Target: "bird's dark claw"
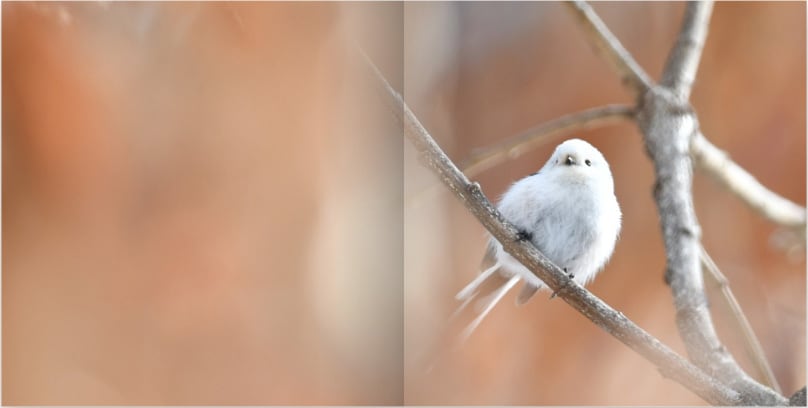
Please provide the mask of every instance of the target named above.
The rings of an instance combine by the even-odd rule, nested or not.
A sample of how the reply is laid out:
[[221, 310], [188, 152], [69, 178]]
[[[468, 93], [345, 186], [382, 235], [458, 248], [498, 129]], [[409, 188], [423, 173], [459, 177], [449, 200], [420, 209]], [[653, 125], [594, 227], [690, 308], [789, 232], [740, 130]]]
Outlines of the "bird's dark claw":
[[517, 242], [526, 241], [532, 241], [532, 233], [529, 232], [525, 230], [519, 230], [516, 235], [516, 238]]
[[[568, 284], [565, 282], [562, 287], [562, 288], [557, 291], [555, 291], [551, 294], [550, 299], [552, 299], [556, 297], [558, 293], [566, 289]], [[566, 267], [562, 269], [566, 275], [569, 279], [573, 279], [574, 278], [574, 274], [568, 272], [567, 268]]]
[[563, 270], [569, 279], [572, 279], [576, 276], [572, 273], [568, 273], [568, 269], [565, 267]]

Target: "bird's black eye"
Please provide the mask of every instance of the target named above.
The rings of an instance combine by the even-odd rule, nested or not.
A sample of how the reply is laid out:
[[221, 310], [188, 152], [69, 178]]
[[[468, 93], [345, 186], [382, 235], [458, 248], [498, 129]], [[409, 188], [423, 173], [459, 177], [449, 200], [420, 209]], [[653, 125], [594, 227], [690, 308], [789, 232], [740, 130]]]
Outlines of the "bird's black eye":
[[587, 166], [591, 166], [592, 163], [591, 162], [588, 158], [587, 160], [586, 158], [585, 163]]
[[567, 165], [571, 165], [575, 164], [575, 159], [571, 156], [567, 156], [567, 158], [565, 160], [565, 164]]

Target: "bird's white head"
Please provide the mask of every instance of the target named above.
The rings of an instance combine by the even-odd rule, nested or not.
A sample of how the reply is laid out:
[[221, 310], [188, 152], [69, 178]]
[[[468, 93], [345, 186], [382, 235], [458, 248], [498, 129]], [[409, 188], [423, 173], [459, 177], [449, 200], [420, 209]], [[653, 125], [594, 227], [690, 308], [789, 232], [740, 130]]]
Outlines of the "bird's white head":
[[565, 182], [574, 183], [581, 183], [596, 180], [598, 185], [604, 186], [613, 191], [613, 181], [609, 165], [600, 151], [587, 142], [580, 139], [570, 139], [558, 145], [551, 157], [540, 172], [553, 173]]

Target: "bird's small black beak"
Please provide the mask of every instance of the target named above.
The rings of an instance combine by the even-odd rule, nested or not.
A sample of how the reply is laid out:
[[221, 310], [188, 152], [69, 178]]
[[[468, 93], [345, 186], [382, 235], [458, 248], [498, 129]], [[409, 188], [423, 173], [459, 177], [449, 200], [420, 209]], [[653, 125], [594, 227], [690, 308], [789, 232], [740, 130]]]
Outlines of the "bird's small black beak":
[[569, 166], [571, 165], [575, 165], [576, 163], [576, 161], [574, 157], [570, 155], [568, 155], [565, 160], [565, 164]]

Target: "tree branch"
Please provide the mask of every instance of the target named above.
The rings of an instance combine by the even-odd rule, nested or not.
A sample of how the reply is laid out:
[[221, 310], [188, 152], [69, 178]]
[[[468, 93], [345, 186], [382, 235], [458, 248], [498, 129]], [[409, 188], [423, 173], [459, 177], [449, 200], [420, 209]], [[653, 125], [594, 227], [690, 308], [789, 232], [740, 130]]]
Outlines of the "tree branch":
[[[674, 300], [677, 324], [691, 360], [697, 365], [741, 393], [748, 403], [756, 405], [784, 405], [788, 401], [776, 392], [756, 382], [743, 371], [719, 339], [715, 330], [707, 303], [700, 260], [700, 230], [695, 213], [692, 190], [692, 166], [690, 152], [690, 142], [698, 132], [698, 122], [692, 109], [682, 95], [682, 90], [689, 87], [689, 83], [679, 81], [680, 89], [672, 89], [662, 86], [654, 86], [643, 96], [638, 116], [638, 123], [643, 134], [647, 150], [654, 164], [656, 179], [654, 195], [658, 208], [667, 258], [666, 281], [670, 285]], [[671, 52], [667, 67], [688, 66], [695, 71], [692, 53], [682, 49], [691, 46], [687, 41], [679, 41]], [[684, 32], [693, 22], [686, 18], [683, 28]], [[687, 13], [686, 17], [695, 18], [696, 13]], [[677, 61], [682, 58], [691, 60], [687, 62]]]
[[803, 387], [792, 395], [789, 399], [789, 405], [794, 406], [799, 406], [806, 407], [806, 387]]
[[695, 116], [692, 111], [682, 106], [684, 102], [678, 99], [664, 87], [654, 87], [644, 96], [638, 119], [640, 128], [645, 137], [646, 148], [654, 164], [656, 179], [654, 197], [657, 204], [666, 252], [666, 282], [670, 285], [675, 304], [677, 326], [690, 357], [695, 364], [741, 393], [746, 405], [784, 405], [786, 400], [774, 391], [754, 381], [739, 367], [731, 355], [719, 340], [713, 324], [706, 299], [699, 255], [700, 228], [696, 219], [692, 198], [692, 168], [689, 153], [689, 141], [698, 126]]
[[787, 227], [806, 228], [806, 209], [776, 194], [761, 184], [750, 174], [731, 160], [727, 154], [713, 145], [700, 132], [691, 140], [690, 153], [698, 166], [754, 210], [773, 222]]
[[586, 129], [619, 121], [634, 118], [634, 108], [626, 105], [608, 105], [582, 111], [564, 116], [536, 126], [517, 135], [501, 141], [488, 147], [473, 152], [469, 158], [460, 165], [464, 173], [470, 177], [490, 168], [508, 159], [512, 159], [520, 156], [527, 151], [541, 145], [547, 138], [561, 133], [579, 129]]
[[[705, 171], [728, 188], [733, 193], [752, 208], [771, 221], [785, 226], [804, 227], [806, 223], [806, 209], [788, 200], [765, 188], [746, 171], [708, 141], [700, 131], [691, 142], [690, 152], [701, 170]], [[621, 77], [626, 85], [637, 95], [642, 95], [643, 90], [656, 85], [649, 79], [643, 82], [640, 78], [648, 78], [643, 69], [638, 65], [590, 7], [585, 2], [575, 1], [570, 6], [587, 37], [599, 53], [610, 62], [615, 59], [620, 60], [612, 63], [612, 67]], [[665, 71], [673, 73], [680, 67], [689, 66], [688, 70], [696, 71], [701, 49], [688, 41], [679, 42], [672, 54], [680, 47], [692, 50], [682, 53], [690, 63], [684, 64], [676, 58], [671, 58]], [[703, 34], [693, 34], [699, 36], [706, 35], [706, 22], [696, 23], [708, 18], [710, 13], [703, 6], [693, 11], [693, 7], [685, 14], [684, 31], [697, 31]], [[638, 72], [634, 80], [626, 81], [626, 75], [633, 76], [632, 72]], [[680, 86], [691, 87], [692, 81], [683, 81]], [[699, 43], [704, 44], [703, 36]], [[704, 30], [698, 29], [703, 24]]]
[[530, 243], [519, 239], [515, 227], [505, 221], [483, 194], [478, 184], [470, 182], [444, 153], [420, 123], [398, 93], [386, 81], [372, 63], [368, 60], [380, 87], [386, 91], [388, 103], [394, 107], [392, 111], [403, 126], [404, 134], [418, 152], [421, 163], [434, 172], [446, 186], [499, 242], [503, 243], [505, 250], [535, 274], [552, 289], [566, 302], [611, 335], [657, 366], [663, 375], [680, 383], [710, 403], [720, 405], [732, 405], [744, 402], [736, 391], [730, 389], [706, 374], [636, 325], [621, 313], [615, 310], [569, 278]]
[[649, 88], [653, 86], [653, 82], [630, 54], [610, 31], [599, 17], [585, 1], [573, 0], [567, 4], [577, 17], [579, 22], [586, 32], [597, 53], [603, 57], [621, 77], [622, 82], [631, 88], [637, 96], [641, 96]]
[[688, 100], [696, 75], [702, 51], [708, 31], [710, 18], [713, 6], [712, 1], [690, 1], [687, 5], [682, 28], [679, 34], [677, 41], [663, 71], [661, 85], [673, 91], [676, 96], [683, 100]]
[[[785, 405], [787, 400], [772, 390], [754, 381], [740, 368], [718, 338], [707, 305], [699, 257], [700, 231], [692, 201], [692, 167], [690, 153], [690, 141], [698, 132], [698, 124], [695, 114], [684, 96], [688, 95], [692, 81], [687, 80], [688, 72], [696, 73], [701, 47], [695, 47], [689, 40], [678, 41], [671, 52], [666, 69], [668, 78], [678, 89], [654, 85], [650, 80], [643, 82], [647, 89], [643, 90], [636, 80], [627, 84], [635, 93], [639, 93], [638, 123], [643, 134], [647, 151], [654, 164], [656, 179], [654, 191], [666, 250], [667, 266], [665, 277], [671, 288], [677, 313], [677, 325], [691, 359], [695, 364], [741, 393], [744, 404], [761, 405]], [[625, 81], [627, 67], [632, 65], [631, 71], [636, 78], [647, 78], [593, 11], [584, 3], [575, 1], [573, 8], [591, 40], [601, 50], [612, 50], [604, 54]], [[680, 39], [689, 37], [687, 32], [694, 32], [693, 36], [704, 35], [697, 28], [709, 15], [709, 7], [690, 6], [691, 10], [686, 15]]]
[[766, 385], [770, 386], [778, 393], [782, 393], [780, 386], [765, 356], [765, 354], [760, 343], [734, 294], [730, 288], [728, 279], [720, 270], [703, 246], [701, 246], [701, 256], [703, 265], [708, 271], [707, 276], [711, 277], [713, 282], [718, 286], [727, 305], [730, 309], [738, 325], [740, 330], [743, 334], [748, 353], [754, 362], [759, 374], [764, 380]]

